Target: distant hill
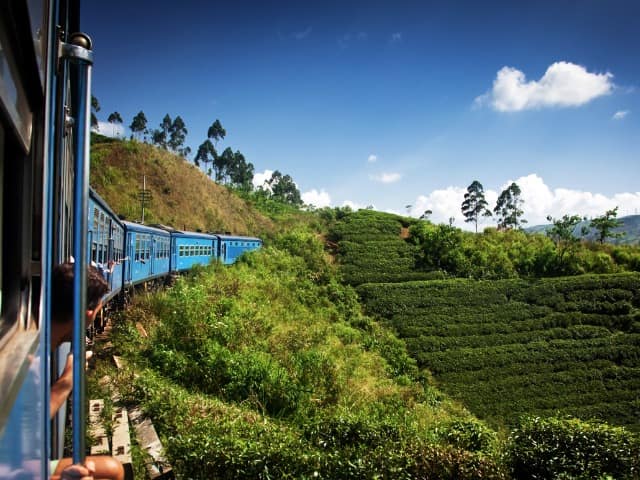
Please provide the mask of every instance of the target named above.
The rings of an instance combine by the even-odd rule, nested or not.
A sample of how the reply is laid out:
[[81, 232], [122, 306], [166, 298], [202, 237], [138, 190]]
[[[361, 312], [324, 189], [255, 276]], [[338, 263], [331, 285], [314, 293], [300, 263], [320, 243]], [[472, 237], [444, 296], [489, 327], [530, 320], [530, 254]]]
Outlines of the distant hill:
[[[607, 239], [607, 243], [618, 244], [626, 244], [631, 245], [636, 244], [640, 244], [640, 215], [630, 215], [632, 216], [620, 217], [619, 220], [623, 222], [622, 226], [614, 230], [615, 233], [624, 232], [624, 237], [612, 239]], [[551, 223], [544, 225], [540, 225], [529, 227], [524, 230], [530, 233], [544, 233], [552, 227]], [[588, 228], [590, 221], [586, 220], [578, 224], [574, 230], [574, 235], [581, 236], [581, 231], [583, 226]], [[596, 240], [597, 236], [597, 232], [594, 230], [590, 230], [588, 234], [584, 238], [588, 240]]]
[[274, 231], [274, 223], [255, 208], [226, 187], [216, 184], [194, 165], [181, 157], [150, 145], [135, 141], [115, 140], [92, 134], [90, 184], [107, 202], [116, 213], [124, 216], [126, 220], [137, 221], [141, 219], [141, 206], [139, 195], [146, 177], [146, 189], [151, 192], [152, 199], [145, 208], [145, 224], [162, 223], [179, 229], [222, 232], [231, 232], [236, 234], [264, 236]]

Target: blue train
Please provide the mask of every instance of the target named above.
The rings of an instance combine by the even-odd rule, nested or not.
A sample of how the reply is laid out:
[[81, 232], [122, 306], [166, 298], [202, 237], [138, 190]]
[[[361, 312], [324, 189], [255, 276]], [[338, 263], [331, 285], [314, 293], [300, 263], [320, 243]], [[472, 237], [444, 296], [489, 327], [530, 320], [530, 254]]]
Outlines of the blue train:
[[101, 269], [110, 286], [110, 291], [105, 301], [138, 284], [166, 277], [171, 274], [186, 271], [197, 265], [207, 265], [216, 260], [226, 265], [234, 263], [243, 253], [258, 249], [262, 246], [262, 240], [255, 237], [208, 233], [181, 231], [161, 225], [145, 225], [121, 220], [95, 191], [89, 190], [89, 209], [87, 242], [89, 247], [87, 261]]
[[[65, 446], [71, 449], [74, 463], [84, 463], [86, 448], [84, 377], [87, 266], [92, 263], [102, 268], [111, 288], [106, 301], [144, 282], [161, 280], [170, 275], [216, 260], [226, 264], [233, 263], [243, 252], [259, 248], [262, 243], [258, 238], [180, 231], [161, 226], [150, 226], [121, 221], [103, 200], [88, 188], [92, 49], [90, 38], [80, 32], [80, 0], [10, 0], [0, 5], [0, 479], [48, 479], [52, 472], [51, 461], [62, 458]], [[73, 341], [53, 349], [52, 308], [52, 269], [74, 256]], [[68, 409], [60, 408], [55, 416], [50, 415], [51, 386], [64, 369], [70, 348], [74, 353], [71, 422], [65, 417]], [[71, 445], [65, 445], [65, 425], [71, 427]]]

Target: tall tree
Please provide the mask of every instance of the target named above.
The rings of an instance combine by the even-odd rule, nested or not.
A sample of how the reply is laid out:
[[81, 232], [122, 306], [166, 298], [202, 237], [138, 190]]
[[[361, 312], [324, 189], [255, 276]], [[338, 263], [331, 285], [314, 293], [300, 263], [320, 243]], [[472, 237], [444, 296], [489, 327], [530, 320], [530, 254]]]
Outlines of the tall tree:
[[180, 148], [185, 142], [188, 131], [184, 122], [179, 115], [172, 121], [170, 126], [168, 130], [169, 137], [168, 142], [169, 147], [175, 152], [181, 152]]
[[598, 240], [601, 244], [605, 242], [606, 238], [619, 238], [625, 235], [625, 232], [618, 232], [614, 233], [613, 229], [620, 227], [623, 223], [622, 221], [617, 219], [618, 205], [614, 209], [606, 211], [604, 215], [592, 219], [589, 226], [598, 232]]
[[[120, 126], [123, 122], [122, 118], [118, 111], [117, 113], [117, 111], [111, 113], [108, 117], [108, 122], [112, 124], [113, 126], [114, 134], [115, 132], [115, 126], [116, 124], [120, 124]], [[115, 135], [119, 136], [119, 133]]]
[[220, 139], [224, 139], [226, 135], [226, 131], [223, 127], [220, 121], [217, 118], [209, 128], [207, 135], [208, 138], [213, 140], [217, 147], [217, 143]]
[[160, 128], [152, 131], [152, 142], [162, 148], [167, 149], [168, 145], [169, 134], [173, 123], [171, 118], [167, 113], [159, 126]]
[[254, 173], [254, 167], [252, 163], [246, 161], [245, 157], [240, 151], [236, 151], [233, 155], [233, 161], [229, 173], [231, 183], [239, 187], [243, 190], [248, 191], [252, 189], [252, 184]]
[[129, 127], [132, 133], [132, 135], [136, 136], [139, 140], [142, 135], [146, 133], [147, 124], [147, 120], [145, 114], [141, 110], [133, 119], [131, 124]]
[[279, 200], [284, 203], [288, 203], [294, 205], [302, 205], [301, 195], [295, 183], [290, 175], [283, 175], [277, 169], [272, 175], [270, 180], [267, 182], [272, 192], [272, 197]]
[[92, 94], [91, 99], [91, 109], [90, 122], [91, 128], [95, 128], [96, 131], [99, 131], [99, 127], [98, 123], [97, 114], [100, 110], [101, 108], [98, 99], [94, 96]]
[[476, 234], [479, 217], [484, 216], [488, 217], [492, 215], [491, 211], [487, 208], [488, 203], [485, 198], [483, 186], [479, 181], [475, 180], [468, 186], [467, 191], [464, 196], [464, 200], [461, 206], [461, 210], [465, 218], [465, 222], [474, 222]]
[[212, 163], [212, 164], [217, 157], [217, 153], [213, 144], [208, 138], [198, 148], [198, 150], [194, 159], [196, 166], [200, 166], [201, 162], [205, 167], [205, 169], [207, 164]]
[[234, 154], [231, 148], [227, 147], [222, 153], [222, 154], [214, 158], [214, 163], [215, 177], [217, 182], [225, 182], [227, 176], [229, 171], [232, 167], [234, 160]]
[[502, 192], [498, 198], [494, 212], [498, 218], [498, 228], [502, 229], [519, 228], [521, 224], [528, 222], [521, 218], [524, 213], [521, 207], [525, 203], [521, 198], [521, 188], [514, 182]]

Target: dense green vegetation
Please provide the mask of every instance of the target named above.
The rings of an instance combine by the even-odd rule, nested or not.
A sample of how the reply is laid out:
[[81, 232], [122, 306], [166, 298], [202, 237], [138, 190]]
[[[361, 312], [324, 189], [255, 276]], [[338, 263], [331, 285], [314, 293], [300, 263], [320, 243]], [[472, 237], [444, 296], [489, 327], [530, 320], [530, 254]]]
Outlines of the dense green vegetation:
[[592, 273], [613, 273], [627, 271], [640, 271], [640, 246], [602, 244], [589, 242], [555, 240], [543, 234], [529, 234], [519, 230], [500, 231], [490, 228], [479, 234], [464, 231], [451, 225], [439, 224], [373, 211], [344, 212], [338, 209], [330, 219], [329, 240], [335, 242], [344, 281], [355, 286], [362, 283], [393, 282], [451, 277], [489, 279], [543, 277]]
[[[141, 295], [116, 326], [112, 340], [127, 366], [118, 372], [106, 363], [99, 364], [95, 377], [110, 376], [110, 384], [92, 382], [93, 395], [107, 396], [116, 388], [125, 403], [139, 405], [152, 418], [179, 478], [358, 478], [416, 479], [527, 478], [517, 472], [541, 469], [538, 459], [552, 450], [545, 433], [522, 425], [509, 438], [492, 430], [434, 387], [427, 372], [421, 371], [407, 353], [404, 344], [383, 327], [362, 314], [354, 289], [339, 284], [315, 234], [298, 231], [278, 237], [274, 246], [252, 254], [230, 268], [215, 265], [178, 279], [173, 288], [149, 296]], [[616, 474], [616, 478], [634, 478], [639, 461], [627, 451], [639, 448], [639, 439], [627, 431], [608, 427], [612, 437], [603, 437], [599, 427], [567, 420], [556, 420], [568, 435], [580, 433], [586, 440], [571, 451], [556, 452], [556, 456], [569, 460], [556, 462], [551, 475], [538, 478], [557, 478], [557, 473], [570, 472], [569, 461], [581, 452], [597, 456], [612, 460], [589, 466], [591, 473]], [[141, 324], [149, 336], [142, 336], [135, 323]], [[598, 447], [602, 438], [613, 438]]]
[[561, 412], [587, 419], [593, 417], [639, 430], [640, 384], [640, 274], [619, 274], [527, 280], [480, 281], [461, 279], [442, 281], [360, 285], [358, 289], [368, 311], [380, 315], [406, 342], [409, 350], [420, 366], [432, 372], [443, 390], [461, 401], [475, 413], [497, 425], [504, 423], [514, 425], [522, 414], [546, 415]]
[[[626, 429], [566, 418], [548, 418], [561, 410], [585, 419], [595, 417], [638, 428], [638, 275], [531, 280], [537, 275], [638, 270], [639, 248], [577, 243], [569, 248], [544, 236], [491, 230], [474, 236], [452, 227], [378, 212], [328, 208], [308, 214], [263, 192], [216, 186], [184, 161], [140, 143], [115, 141], [99, 144], [92, 153], [94, 184], [118, 212], [122, 210], [112, 196], [134, 213], [138, 179], [144, 171], [158, 196], [148, 215], [161, 222], [172, 223], [171, 211], [182, 211], [191, 228], [231, 230], [261, 235], [273, 245], [228, 269], [216, 265], [179, 279], [173, 288], [152, 296], [140, 296], [116, 328], [113, 341], [127, 365], [121, 372], [102, 362], [94, 377], [110, 376], [110, 385], [91, 382], [95, 394], [106, 398], [116, 388], [126, 403], [139, 405], [151, 416], [180, 478], [601, 478], [638, 478], [639, 438]], [[362, 314], [356, 291], [340, 282], [320, 243], [326, 223], [331, 227], [324, 237], [340, 262], [342, 278], [352, 285], [383, 281], [392, 283], [358, 287], [370, 311], [388, 321], [407, 341], [398, 340], [387, 327]], [[480, 398], [491, 398], [491, 408], [482, 413], [500, 428], [495, 432], [434, 386], [435, 382], [478, 413]], [[455, 276], [512, 280], [484, 281], [454, 280], [400, 283], [418, 279], [446, 279]], [[524, 400], [500, 405], [505, 392], [519, 392]], [[183, 179], [179, 187], [166, 182], [167, 177]], [[543, 415], [518, 420], [517, 412]], [[134, 323], [142, 324], [150, 336], [142, 336]], [[542, 400], [532, 408], [529, 397]]]
[[[297, 231], [278, 238], [278, 248], [267, 248], [229, 269], [216, 265], [178, 280], [173, 288], [149, 298], [141, 297], [118, 328], [113, 340], [128, 365], [127, 371], [110, 374], [124, 399], [143, 407], [161, 433], [172, 463], [184, 478], [472, 478], [506, 478], [497, 435], [431, 386], [407, 354], [403, 342], [362, 314], [354, 290], [339, 284], [314, 234]], [[148, 338], [141, 337], [133, 323], [140, 322], [150, 334]]]

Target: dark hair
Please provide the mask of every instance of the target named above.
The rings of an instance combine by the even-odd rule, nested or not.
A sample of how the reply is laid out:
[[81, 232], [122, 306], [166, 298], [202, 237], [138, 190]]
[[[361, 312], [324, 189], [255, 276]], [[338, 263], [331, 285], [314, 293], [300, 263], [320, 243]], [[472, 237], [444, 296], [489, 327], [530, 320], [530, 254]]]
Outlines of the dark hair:
[[[54, 321], [62, 317], [65, 318], [73, 314], [73, 294], [74, 272], [74, 263], [69, 262], [61, 264], [55, 266], [52, 273], [52, 314]], [[109, 290], [108, 284], [104, 278], [96, 268], [92, 266], [88, 266], [87, 271], [87, 309], [93, 310], [97, 307], [101, 299]]]

